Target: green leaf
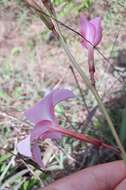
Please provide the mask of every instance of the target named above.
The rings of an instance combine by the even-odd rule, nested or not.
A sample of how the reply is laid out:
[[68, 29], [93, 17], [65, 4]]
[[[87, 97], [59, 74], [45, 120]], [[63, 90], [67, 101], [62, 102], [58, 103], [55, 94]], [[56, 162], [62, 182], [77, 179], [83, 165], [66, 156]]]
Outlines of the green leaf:
[[21, 189], [19, 190], [30, 190], [34, 187], [38, 187], [39, 184], [38, 180], [37, 180], [33, 178], [29, 179], [31, 180], [25, 180], [25, 181], [21, 187]]
[[12, 156], [10, 153], [9, 153], [2, 155], [0, 158], [0, 164], [5, 161]]
[[27, 190], [29, 185], [29, 181], [25, 181], [23, 185], [23, 190]]
[[124, 108], [122, 112], [122, 121], [120, 131], [120, 135], [119, 133], [121, 141], [123, 144], [126, 139], [126, 108]]
[[64, 109], [62, 105], [60, 104], [58, 105], [56, 105], [55, 109], [57, 114], [60, 116], [62, 116], [64, 113]]

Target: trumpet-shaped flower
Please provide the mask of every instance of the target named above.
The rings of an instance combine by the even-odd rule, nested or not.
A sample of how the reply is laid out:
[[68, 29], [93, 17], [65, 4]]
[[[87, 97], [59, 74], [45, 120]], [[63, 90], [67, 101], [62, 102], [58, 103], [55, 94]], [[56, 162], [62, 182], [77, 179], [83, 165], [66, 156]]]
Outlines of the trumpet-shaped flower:
[[55, 90], [54, 90], [49, 94], [42, 100], [36, 104], [35, 105], [34, 107], [25, 112], [25, 114], [26, 118], [32, 122], [35, 126], [32, 130], [30, 134], [23, 140], [18, 143], [17, 148], [19, 153], [25, 156], [29, 157], [33, 160], [41, 167], [43, 167], [43, 164], [41, 158], [41, 154], [39, 146], [39, 141], [47, 138], [56, 139], [61, 138], [62, 135], [61, 132], [60, 132], [56, 130], [58, 127], [58, 122], [55, 116], [54, 109], [56, 104], [60, 102], [69, 98], [73, 98], [74, 96], [72, 92], [68, 90], [64, 89], [57, 89]]
[[90, 77], [91, 81], [93, 86], [95, 86], [94, 74], [95, 70], [94, 61], [94, 47], [96, 47], [100, 42], [102, 38], [102, 34], [101, 19], [100, 17], [97, 17], [89, 21], [84, 17], [86, 16], [81, 15], [80, 18], [80, 32], [83, 38], [82, 38], [81, 42], [82, 46], [88, 49], [88, 61]]
[[73, 98], [74, 96], [72, 92], [68, 90], [64, 89], [57, 89], [55, 90], [54, 90], [49, 94], [42, 100], [36, 104], [35, 105], [34, 107], [25, 112], [25, 115], [27, 119], [31, 121], [34, 125], [34, 127], [31, 131], [31, 132], [24, 140], [20, 141], [17, 145], [17, 149], [19, 153], [25, 156], [30, 158], [37, 163], [40, 167], [44, 169], [45, 168], [42, 161], [41, 157], [41, 153], [39, 145], [39, 142], [47, 138], [54, 139], [59, 139], [64, 135], [72, 137], [80, 140], [86, 142], [91, 143], [99, 147], [100, 146], [113, 149], [115, 152], [115, 149], [110, 145], [108, 145], [102, 142], [102, 141], [83, 134], [77, 133], [73, 131], [67, 130], [63, 128], [58, 125], [58, 122], [55, 116], [54, 109], [56, 104], [60, 102], [69, 98]]

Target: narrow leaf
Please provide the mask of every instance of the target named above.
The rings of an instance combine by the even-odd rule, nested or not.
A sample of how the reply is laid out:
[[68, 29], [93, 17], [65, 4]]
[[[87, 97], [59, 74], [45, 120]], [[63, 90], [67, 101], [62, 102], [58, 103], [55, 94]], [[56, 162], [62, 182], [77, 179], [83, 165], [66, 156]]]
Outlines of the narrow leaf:
[[122, 112], [122, 121], [120, 131], [120, 135], [119, 133], [121, 141], [123, 144], [126, 139], [126, 108], [124, 108]]

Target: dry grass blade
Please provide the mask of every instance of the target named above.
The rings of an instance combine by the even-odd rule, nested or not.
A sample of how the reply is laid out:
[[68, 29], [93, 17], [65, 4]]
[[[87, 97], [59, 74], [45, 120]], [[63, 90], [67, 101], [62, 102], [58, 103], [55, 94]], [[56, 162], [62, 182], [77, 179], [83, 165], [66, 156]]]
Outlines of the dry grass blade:
[[47, 27], [47, 28], [53, 32], [54, 32], [54, 33], [57, 37], [58, 35], [56, 31], [53, 23], [51, 19], [52, 18], [47, 17], [45, 13], [44, 15], [44, 12], [42, 6], [34, 1], [35, 0], [26, 0], [27, 4], [30, 5], [31, 8], [36, 11], [36, 12], [41, 19]]
[[17, 173], [8, 179], [2, 184], [1, 189], [1, 190], [5, 188], [8, 184], [12, 183], [19, 177], [20, 177], [29, 172], [28, 169], [25, 169]]

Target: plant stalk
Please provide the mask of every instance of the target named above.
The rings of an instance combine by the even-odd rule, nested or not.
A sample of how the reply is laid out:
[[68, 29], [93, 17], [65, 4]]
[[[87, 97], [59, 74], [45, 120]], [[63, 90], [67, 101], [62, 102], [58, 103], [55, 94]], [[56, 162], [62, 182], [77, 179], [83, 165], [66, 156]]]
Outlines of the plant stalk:
[[[116, 148], [109, 144], [107, 144], [100, 140], [96, 138], [88, 136], [88, 135], [83, 134], [74, 132], [75, 131], [67, 130], [65, 129], [60, 127], [60, 126], [56, 127], [55, 128], [56, 131], [61, 133], [67, 136], [69, 136], [84, 142], [92, 144], [98, 147], [108, 148], [114, 151], [119, 154], [120, 153], [119, 149]], [[54, 129], [50, 129], [51, 132], [51, 130], [54, 131]]]

